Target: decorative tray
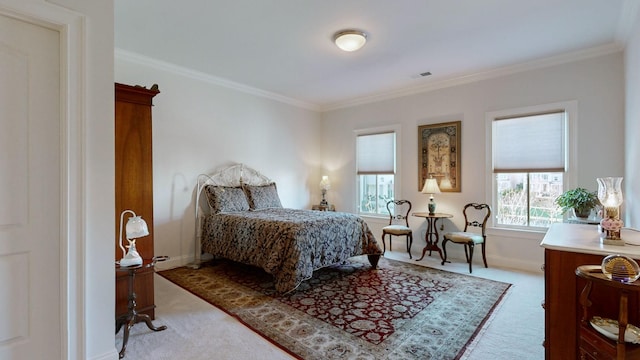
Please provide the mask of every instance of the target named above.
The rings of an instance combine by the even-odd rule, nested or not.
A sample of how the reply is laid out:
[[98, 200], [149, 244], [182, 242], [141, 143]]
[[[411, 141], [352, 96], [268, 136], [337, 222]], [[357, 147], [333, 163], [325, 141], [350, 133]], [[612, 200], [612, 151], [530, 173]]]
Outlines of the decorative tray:
[[[610, 319], [604, 318], [597, 316], [593, 316], [590, 322], [594, 329], [603, 335], [612, 340], [617, 341], [618, 337], [619, 329], [619, 325], [617, 320]], [[636, 344], [640, 344], [640, 328], [637, 327], [631, 324], [628, 324], [625, 333], [625, 341], [631, 343]]]

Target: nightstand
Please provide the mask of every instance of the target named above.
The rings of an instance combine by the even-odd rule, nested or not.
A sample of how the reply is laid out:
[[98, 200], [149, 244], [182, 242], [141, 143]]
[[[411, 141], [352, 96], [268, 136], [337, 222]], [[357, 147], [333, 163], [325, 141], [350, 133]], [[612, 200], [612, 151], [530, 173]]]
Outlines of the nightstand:
[[117, 272], [122, 272], [128, 274], [128, 313], [116, 318], [116, 334], [121, 330], [119, 329], [124, 328], [123, 341], [122, 347], [119, 353], [120, 360], [124, 357], [129, 336], [130, 329], [138, 322], [144, 322], [148, 328], [154, 331], [161, 331], [166, 329], [166, 326], [157, 327], [153, 325], [151, 319], [147, 314], [139, 313], [137, 311], [136, 296], [134, 289], [134, 281], [137, 272], [149, 269], [153, 270], [157, 262], [165, 261], [170, 258], [167, 256], [157, 256], [149, 260], [145, 259], [141, 265], [137, 265], [125, 267], [117, 264], [115, 268]]
[[325, 211], [335, 211], [335, 206], [331, 204], [329, 205], [314, 205], [312, 206], [312, 210]]

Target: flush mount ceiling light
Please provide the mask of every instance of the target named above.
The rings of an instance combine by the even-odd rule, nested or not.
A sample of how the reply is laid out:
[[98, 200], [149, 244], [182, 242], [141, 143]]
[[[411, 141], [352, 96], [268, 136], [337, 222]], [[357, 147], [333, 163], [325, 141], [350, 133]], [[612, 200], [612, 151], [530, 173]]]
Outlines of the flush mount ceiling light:
[[366, 33], [356, 30], [345, 30], [337, 32], [334, 36], [334, 42], [341, 50], [349, 52], [358, 50], [365, 45], [367, 38]]

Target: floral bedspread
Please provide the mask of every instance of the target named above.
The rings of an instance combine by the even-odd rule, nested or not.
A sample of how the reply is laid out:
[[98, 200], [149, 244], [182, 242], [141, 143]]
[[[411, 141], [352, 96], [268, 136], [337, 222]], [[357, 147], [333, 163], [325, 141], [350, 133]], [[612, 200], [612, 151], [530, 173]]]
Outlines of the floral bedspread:
[[295, 289], [301, 282], [311, 278], [313, 271], [323, 267], [335, 264], [357, 255], [380, 255], [382, 251], [367, 224], [359, 217], [350, 213], [274, 208], [260, 210], [213, 214], [206, 217], [203, 222], [202, 237], [202, 250], [213, 255], [260, 267], [274, 276], [276, 290], [284, 293]]

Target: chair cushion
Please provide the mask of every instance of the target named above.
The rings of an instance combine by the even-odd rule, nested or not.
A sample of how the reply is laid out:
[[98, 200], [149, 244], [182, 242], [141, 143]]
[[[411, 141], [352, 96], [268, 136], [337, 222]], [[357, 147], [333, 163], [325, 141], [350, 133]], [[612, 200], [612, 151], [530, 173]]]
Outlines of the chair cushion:
[[476, 244], [480, 244], [484, 242], [483, 236], [479, 234], [470, 232], [452, 232], [444, 234], [444, 237], [450, 240], [457, 243], [467, 243], [472, 242]]
[[412, 233], [412, 230], [408, 227], [400, 225], [389, 225], [382, 228], [383, 232], [383, 233], [395, 235], [406, 235]]

